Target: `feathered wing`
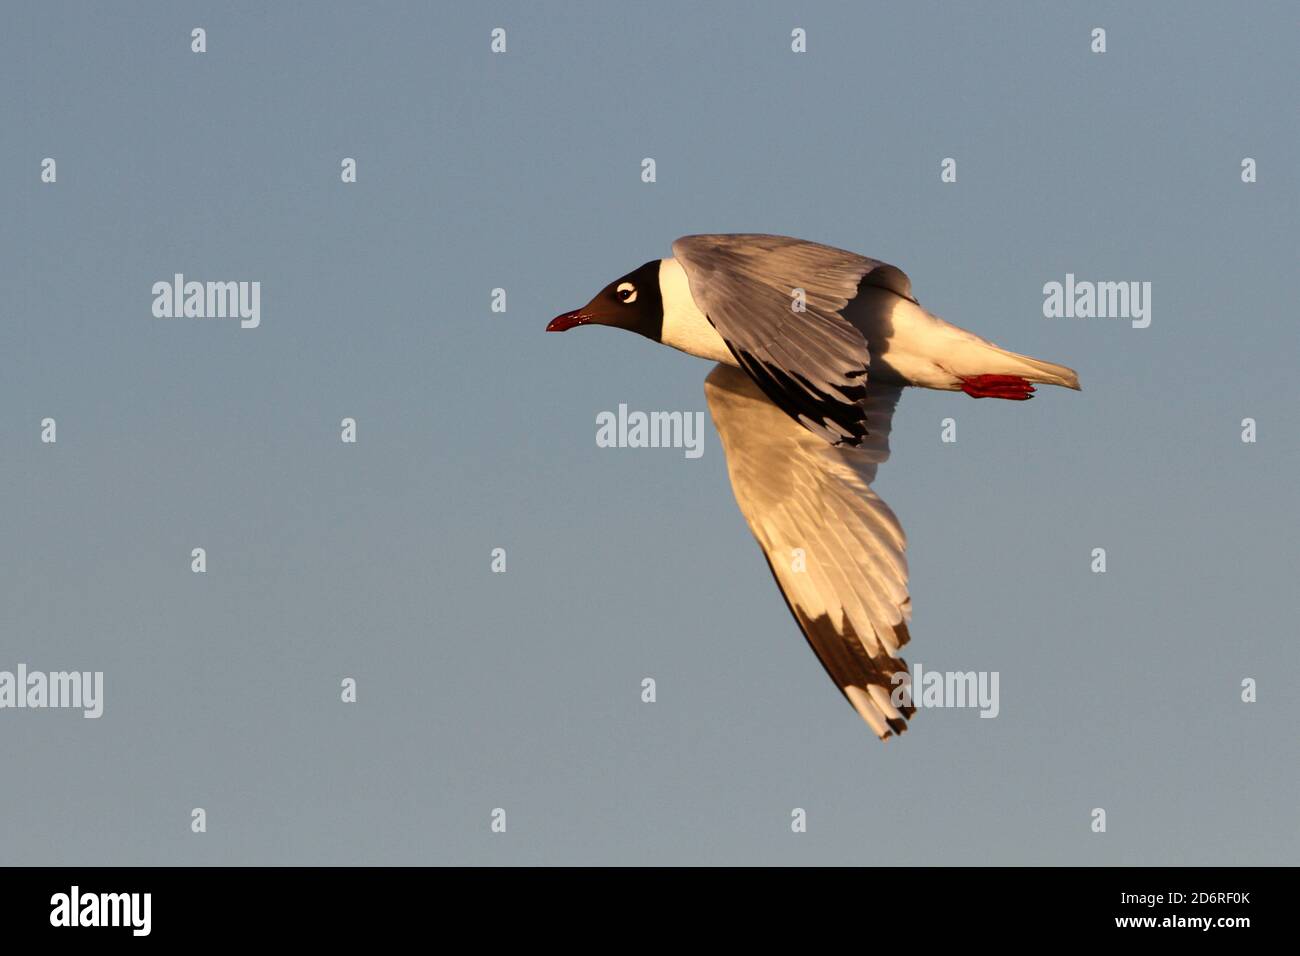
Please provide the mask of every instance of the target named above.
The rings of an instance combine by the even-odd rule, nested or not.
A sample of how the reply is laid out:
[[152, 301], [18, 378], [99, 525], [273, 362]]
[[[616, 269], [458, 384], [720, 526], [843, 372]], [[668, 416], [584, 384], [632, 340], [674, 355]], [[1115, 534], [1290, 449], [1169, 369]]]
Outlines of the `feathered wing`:
[[787, 237], [756, 234], [692, 235], [675, 241], [672, 251], [686, 273], [692, 297], [714, 326], [742, 367], [774, 403], [805, 427], [835, 445], [859, 445], [868, 434], [861, 404], [867, 394], [869, 351], [864, 335], [841, 315], [864, 280], [912, 300], [910, 281], [901, 270], [882, 262], [828, 246]]
[[903, 731], [914, 710], [891, 703], [895, 676], [908, 668], [897, 652], [909, 639], [910, 600], [907, 587], [906, 538], [892, 510], [870, 488], [878, 465], [888, 457], [888, 435], [900, 388], [868, 384], [860, 401], [868, 434], [856, 448], [832, 446], [790, 418], [742, 371], [719, 364], [705, 380], [706, 397], [721, 439], [736, 500], [763, 551], [791, 611], [826, 670], [857, 711], [882, 739]]

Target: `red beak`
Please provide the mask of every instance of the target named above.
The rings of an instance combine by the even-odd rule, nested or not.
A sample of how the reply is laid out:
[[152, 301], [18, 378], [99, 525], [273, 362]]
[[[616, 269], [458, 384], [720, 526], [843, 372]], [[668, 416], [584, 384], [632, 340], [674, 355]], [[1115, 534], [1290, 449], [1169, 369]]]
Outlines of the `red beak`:
[[546, 332], [561, 332], [589, 322], [592, 317], [583, 313], [579, 309], [558, 316], [549, 322], [546, 328]]

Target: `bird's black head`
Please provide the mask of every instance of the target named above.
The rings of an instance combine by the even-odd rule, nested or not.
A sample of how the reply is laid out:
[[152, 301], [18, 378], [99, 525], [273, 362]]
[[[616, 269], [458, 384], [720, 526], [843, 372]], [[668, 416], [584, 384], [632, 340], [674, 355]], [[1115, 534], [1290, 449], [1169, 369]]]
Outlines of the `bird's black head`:
[[582, 308], [556, 317], [546, 327], [547, 331], [559, 332], [581, 325], [595, 324], [625, 329], [660, 342], [663, 318], [663, 303], [658, 279], [661, 260], [655, 259], [609, 284]]

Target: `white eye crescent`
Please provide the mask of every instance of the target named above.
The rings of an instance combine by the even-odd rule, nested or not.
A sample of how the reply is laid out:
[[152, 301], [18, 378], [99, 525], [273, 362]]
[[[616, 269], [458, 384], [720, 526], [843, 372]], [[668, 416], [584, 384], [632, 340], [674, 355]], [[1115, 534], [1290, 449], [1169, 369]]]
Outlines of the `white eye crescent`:
[[625, 304], [629, 304], [635, 302], [637, 295], [637, 291], [634, 285], [629, 282], [623, 282], [618, 285], [616, 292], [620, 300]]

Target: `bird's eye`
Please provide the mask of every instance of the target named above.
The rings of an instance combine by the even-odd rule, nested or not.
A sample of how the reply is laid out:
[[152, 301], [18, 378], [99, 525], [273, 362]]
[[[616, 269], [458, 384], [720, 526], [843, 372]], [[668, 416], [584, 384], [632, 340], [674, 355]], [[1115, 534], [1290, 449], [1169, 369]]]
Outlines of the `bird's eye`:
[[617, 288], [616, 293], [619, 299], [625, 304], [629, 304], [636, 301], [637, 291], [633, 284], [628, 282], [623, 282]]

